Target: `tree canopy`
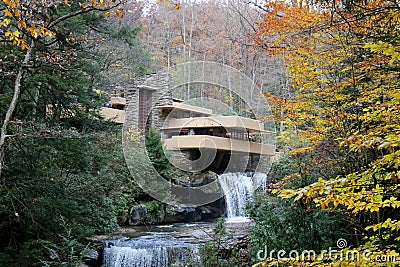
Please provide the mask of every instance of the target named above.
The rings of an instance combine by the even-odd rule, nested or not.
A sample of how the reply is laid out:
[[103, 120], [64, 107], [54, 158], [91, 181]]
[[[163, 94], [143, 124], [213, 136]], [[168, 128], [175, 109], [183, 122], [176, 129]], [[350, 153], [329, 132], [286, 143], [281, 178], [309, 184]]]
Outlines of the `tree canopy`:
[[[89, 239], [93, 235], [112, 231], [125, 222], [128, 209], [142, 192], [130, 176], [123, 157], [121, 138], [121, 127], [102, 120], [97, 112], [105, 99], [97, 93], [100, 68], [98, 63], [104, 61], [104, 55], [94, 50], [95, 44], [104, 44], [109, 35], [119, 31], [108, 21], [115, 15], [120, 18], [123, 11], [119, 1], [90, 1], [86, 2], [50, 1], [3, 1], [0, 5], [0, 74], [0, 115], [2, 119], [0, 150], [0, 266], [71, 266], [83, 263], [85, 257], [95, 249]], [[140, 41], [130, 42], [138, 32], [129, 28], [114, 38], [123, 46], [129, 44], [132, 48], [141, 51]], [[131, 73], [141, 75], [138, 70], [148, 68], [143, 59]]]
[[[283, 57], [288, 70], [292, 94], [278, 96], [266, 92], [266, 98], [272, 102], [277, 121], [285, 125], [280, 137], [282, 144], [289, 145], [291, 154], [297, 157], [312, 156], [308, 161], [309, 170], [317, 169], [319, 174], [316, 180], [308, 185], [297, 189], [281, 188], [282, 184], [277, 185], [275, 192], [282, 198], [307, 203], [314, 203], [323, 210], [336, 210], [354, 215], [351, 226], [354, 230], [353, 237], [349, 236], [350, 245], [360, 251], [371, 250], [370, 260], [361, 259], [356, 263], [344, 258], [336, 262], [342, 266], [395, 266], [399, 262], [376, 262], [377, 255], [394, 255], [399, 261], [399, 219], [398, 215], [399, 201], [399, 137], [400, 120], [399, 99], [399, 6], [397, 1], [375, 1], [321, 1], [312, 4], [290, 3], [283, 1], [267, 1], [266, 12], [256, 34], [259, 45], [273, 56]], [[292, 173], [289, 181], [308, 174], [307, 172]], [[325, 260], [317, 261], [318, 266], [332, 266]]]

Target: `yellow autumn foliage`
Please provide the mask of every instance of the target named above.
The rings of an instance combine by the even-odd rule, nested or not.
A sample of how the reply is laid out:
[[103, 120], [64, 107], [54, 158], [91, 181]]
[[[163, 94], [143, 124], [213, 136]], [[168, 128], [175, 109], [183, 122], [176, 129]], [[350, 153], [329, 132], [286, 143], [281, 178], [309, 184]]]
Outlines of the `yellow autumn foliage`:
[[[356, 216], [362, 214], [370, 219], [362, 224], [366, 234], [357, 250], [362, 251], [368, 249], [376, 256], [382, 254], [395, 256], [394, 261], [386, 262], [358, 260], [322, 261], [281, 260], [293, 266], [399, 266], [400, 206], [400, 33], [400, 9], [394, 1], [377, 0], [379, 1], [358, 1], [353, 6], [352, 1], [340, 4], [336, 1], [327, 1], [313, 5], [292, 6], [285, 1], [267, 1], [266, 12], [263, 21], [258, 25], [257, 40], [272, 55], [284, 57], [294, 96], [277, 96], [266, 94], [268, 101], [274, 103], [273, 107], [277, 121], [288, 122], [297, 132], [283, 132], [279, 140], [293, 147], [291, 153], [314, 155], [315, 162], [309, 164], [321, 164], [321, 170], [332, 169], [338, 174], [333, 177], [321, 177], [318, 181], [303, 188], [295, 189], [274, 190], [281, 198], [313, 202], [322, 209], [339, 210], [352, 213]], [[256, 266], [277, 266], [277, 259], [270, 259]], [[324, 149], [330, 151], [335, 156], [328, 160], [320, 160], [325, 155], [320, 152]]]

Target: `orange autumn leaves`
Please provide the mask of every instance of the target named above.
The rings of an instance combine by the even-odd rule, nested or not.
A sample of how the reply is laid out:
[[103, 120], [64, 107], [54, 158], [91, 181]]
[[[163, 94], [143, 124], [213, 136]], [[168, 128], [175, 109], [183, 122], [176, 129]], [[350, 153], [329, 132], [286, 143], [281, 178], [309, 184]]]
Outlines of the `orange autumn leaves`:
[[[12, 44], [17, 46], [24, 50], [28, 48], [28, 39], [51, 38], [55, 36], [54, 32], [50, 30], [54, 23], [59, 18], [50, 18], [50, 10], [57, 10], [63, 7], [72, 9], [70, 15], [87, 12], [92, 10], [105, 11], [106, 16], [113, 14], [122, 18], [124, 12], [123, 8], [115, 8], [124, 1], [106, 0], [91, 0], [77, 4], [76, 2], [65, 0], [48, 1], [44, 0], [29, 1], [23, 0], [2, 0], [0, 4], [1, 8], [0, 15], [0, 27], [4, 40], [12, 41]], [[67, 15], [59, 14], [60, 18]]]
[[318, 27], [318, 22], [324, 20], [328, 14], [309, 8], [293, 6], [292, 8], [286, 1], [267, 1], [265, 8], [268, 11], [264, 14], [262, 22], [257, 24], [258, 28], [256, 35], [257, 43], [272, 54], [278, 54], [292, 49], [294, 45], [298, 45], [303, 38], [305, 33], [312, 31], [313, 28]]
[[25, 17], [27, 12], [23, 12], [19, 0], [3, 0], [3, 5], [4, 7], [2, 11], [3, 13], [2, 20], [0, 23], [0, 27], [3, 28], [4, 33], [4, 37], [9, 40], [15, 45], [19, 46], [23, 50], [28, 48], [28, 45], [23, 37], [22, 39], [23, 31], [35, 38], [46, 35], [52, 37], [53, 33], [45, 28], [33, 23], [27, 23]]
[[[259, 45], [273, 56], [278, 56], [284, 59], [290, 81], [291, 93], [286, 95], [278, 95], [264, 94], [272, 105], [276, 119], [287, 125], [281, 134], [280, 140], [285, 145], [291, 145], [290, 153], [300, 156], [304, 154], [310, 155], [310, 165], [318, 167], [323, 175], [325, 170], [337, 170], [335, 174], [319, 179], [314, 183], [300, 189], [274, 190], [281, 198], [297, 201], [312, 201], [323, 209], [335, 209], [356, 214], [362, 214], [369, 220], [358, 227], [368, 233], [362, 242], [372, 250], [378, 249], [390, 251], [394, 247], [393, 240], [400, 241], [398, 210], [400, 206], [400, 44], [400, 9], [395, 1], [376, 0], [378, 1], [353, 1], [324, 1], [324, 5], [291, 5], [283, 1], [268, 1], [263, 21], [258, 24], [257, 39]], [[341, 262], [342, 266], [352, 265], [348, 262]], [[322, 266], [329, 266], [330, 263], [318, 263]]]

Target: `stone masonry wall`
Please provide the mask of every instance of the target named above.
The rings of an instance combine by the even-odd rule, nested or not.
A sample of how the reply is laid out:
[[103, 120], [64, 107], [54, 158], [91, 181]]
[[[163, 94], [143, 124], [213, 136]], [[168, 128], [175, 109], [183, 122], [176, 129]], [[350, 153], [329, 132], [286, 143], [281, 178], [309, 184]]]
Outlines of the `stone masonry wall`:
[[125, 88], [125, 92], [124, 93], [126, 100], [126, 104], [125, 108], [126, 112], [125, 119], [125, 127], [128, 128], [132, 126], [136, 126], [137, 128], [139, 121], [139, 91], [138, 86], [144, 83], [147, 78], [148, 80], [149, 76], [148, 74], [147, 76], [145, 76], [135, 80], [133, 86], [131, 87]]
[[157, 90], [153, 92], [152, 99], [152, 104], [153, 108], [151, 111], [152, 126], [159, 130], [162, 128], [164, 122], [168, 114], [157, 108], [155, 108], [159, 106], [172, 105], [173, 101], [172, 98], [172, 94], [170, 86], [170, 81], [171, 77], [170, 74], [161, 72], [154, 75], [148, 79], [144, 85], [147, 85], [157, 89]]
[[170, 89], [170, 83], [171, 75], [166, 72], [159, 72], [159, 73], [148, 75], [142, 78], [136, 80], [133, 88], [126, 89], [125, 94], [127, 102], [126, 109], [126, 116], [125, 123], [128, 128], [133, 125], [138, 126], [139, 118], [139, 93], [140, 87], [146, 88], [147, 87], [152, 88], [152, 106], [153, 108], [150, 113], [152, 125], [157, 129], [161, 129], [162, 126], [168, 114], [163, 113], [160, 109], [154, 108], [158, 106], [168, 105], [172, 105], [172, 93]]

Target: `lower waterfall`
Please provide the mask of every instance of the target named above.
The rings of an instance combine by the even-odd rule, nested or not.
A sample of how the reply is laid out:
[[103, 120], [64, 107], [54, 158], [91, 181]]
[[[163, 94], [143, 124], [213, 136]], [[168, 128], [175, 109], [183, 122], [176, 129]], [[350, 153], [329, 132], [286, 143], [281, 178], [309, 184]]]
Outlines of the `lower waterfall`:
[[260, 173], [256, 173], [252, 175], [248, 175], [243, 173], [226, 173], [218, 176], [219, 183], [224, 193], [226, 208], [227, 221], [238, 221], [247, 219], [245, 210], [246, 204], [251, 198], [255, 189], [259, 186], [265, 184], [266, 178], [267, 178], [266, 174]]
[[[109, 240], [104, 243], [103, 267], [153, 267], [176, 266], [202, 266], [199, 254], [199, 240], [207, 240], [208, 232], [203, 229], [200, 223], [182, 225], [178, 224], [159, 226], [146, 226], [142, 235], [137, 236], [119, 237], [115, 239]], [[258, 187], [265, 184], [267, 176], [261, 173], [250, 174], [238, 173], [227, 173], [218, 176], [218, 181], [224, 193], [226, 206], [227, 222], [240, 222], [249, 221], [246, 216], [245, 207], [248, 201], [252, 198], [254, 190]]]
[[120, 241], [108, 241], [104, 249], [104, 267], [157, 267], [172, 266], [175, 264], [179, 264], [179, 266], [185, 266], [186, 263], [191, 260], [198, 260], [198, 246], [193, 244], [181, 244], [174, 242], [161, 242], [153, 240], [150, 243], [143, 240], [138, 242]]

